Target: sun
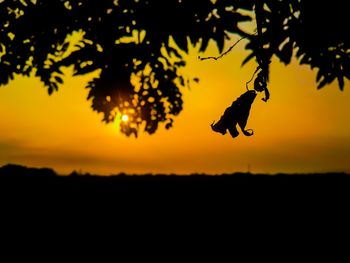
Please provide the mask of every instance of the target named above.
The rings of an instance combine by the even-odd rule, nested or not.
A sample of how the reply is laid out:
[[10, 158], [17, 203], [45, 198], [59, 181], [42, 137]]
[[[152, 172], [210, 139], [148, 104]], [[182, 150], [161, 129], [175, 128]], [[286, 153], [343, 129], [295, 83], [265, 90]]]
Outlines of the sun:
[[123, 122], [128, 122], [129, 118], [128, 115], [124, 114], [123, 114], [121, 118]]

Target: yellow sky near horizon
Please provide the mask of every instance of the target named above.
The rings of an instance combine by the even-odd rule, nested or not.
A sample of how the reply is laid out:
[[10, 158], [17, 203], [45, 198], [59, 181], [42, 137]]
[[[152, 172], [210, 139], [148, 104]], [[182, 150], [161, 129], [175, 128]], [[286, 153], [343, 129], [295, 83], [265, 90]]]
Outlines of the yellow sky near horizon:
[[[153, 136], [142, 132], [138, 139], [121, 135], [115, 125], [101, 123], [102, 116], [91, 110], [85, 85], [95, 73], [81, 77], [65, 77], [65, 83], [59, 91], [50, 96], [37, 78], [18, 77], [7, 85], [0, 88], [0, 165], [15, 163], [38, 167], [51, 167], [61, 174], [66, 174], [76, 170], [100, 174], [131, 173], [176, 173], [180, 174], [201, 173], [227, 173], [250, 170], [255, 173], [350, 171], [350, 125], [348, 119], [350, 112], [350, 84], [346, 82], [345, 89], [342, 93], [335, 83], [320, 90], [316, 90], [315, 73], [306, 66], [299, 66], [295, 61], [287, 67], [277, 61], [272, 61], [270, 85], [271, 99], [266, 103], [261, 100], [262, 94], [258, 95], [252, 107], [247, 127], [253, 129], [255, 133], [252, 137], [239, 136], [235, 139], [212, 132], [209, 126], [214, 120], [218, 120], [227, 106], [245, 91], [245, 83], [251, 76], [255, 69], [253, 61], [241, 68], [241, 63], [247, 54], [244, 48], [244, 44], [240, 43], [231, 53], [217, 61], [201, 61], [197, 58], [198, 54], [192, 49], [187, 60], [186, 75], [201, 78], [198, 84], [193, 83], [190, 90], [184, 90], [184, 109], [175, 120], [174, 127], [166, 131], [163, 125]], [[205, 55], [217, 55], [217, 48], [212, 42]]]

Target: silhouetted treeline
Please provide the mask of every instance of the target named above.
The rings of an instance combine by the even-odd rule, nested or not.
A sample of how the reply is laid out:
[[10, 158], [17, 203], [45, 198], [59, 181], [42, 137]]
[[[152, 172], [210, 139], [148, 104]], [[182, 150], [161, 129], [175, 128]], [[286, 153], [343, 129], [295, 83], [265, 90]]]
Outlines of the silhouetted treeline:
[[32, 214], [32, 207], [40, 207], [40, 213], [45, 213], [46, 210], [52, 211], [59, 216], [63, 214], [68, 217], [82, 213], [89, 215], [91, 210], [100, 211], [101, 209], [124, 216], [125, 211], [138, 214], [139, 218], [149, 217], [151, 213], [162, 214], [165, 210], [171, 213], [184, 210], [186, 214], [195, 214], [199, 211], [204, 212], [209, 209], [216, 211], [220, 206], [221, 211], [229, 213], [238, 209], [251, 213], [253, 211], [262, 217], [267, 212], [265, 207], [276, 207], [285, 211], [300, 210], [301, 206], [308, 213], [316, 208], [322, 210], [326, 207], [330, 208], [342, 206], [350, 200], [350, 175], [345, 173], [305, 174], [278, 174], [274, 175], [243, 173], [237, 173], [217, 175], [194, 174], [187, 176], [153, 174], [137, 175], [131, 175], [123, 174], [107, 176], [103, 176], [73, 172], [69, 175], [59, 175], [51, 169], [47, 168], [38, 169], [15, 165], [6, 165], [0, 168], [0, 208], [2, 203], [11, 209], [18, 207], [27, 211], [25, 216]]
[[[1, 216], [7, 216], [13, 213], [21, 215], [17, 219], [22, 224], [33, 218], [37, 220], [36, 224], [43, 222], [50, 224], [50, 220], [57, 219], [70, 227], [80, 227], [84, 233], [88, 233], [94, 218], [98, 217], [101, 221], [123, 219], [134, 222], [132, 226], [143, 229], [149, 227], [143, 222], [151, 222], [154, 226], [161, 222], [166, 225], [169, 219], [185, 224], [194, 215], [197, 221], [191, 223], [196, 225], [204, 220], [209, 224], [207, 216], [216, 217], [220, 221], [224, 220], [229, 221], [238, 219], [249, 222], [256, 227], [256, 223], [269, 218], [269, 222], [294, 218], [298, 220], [307, 220], [307, 216], [318, 214], [317, 218], [327, 215], [337, 217], [345, 212], [350, 199], [350, 175], [345, 173], [309, 174], [285, 174], [269, 175], [245, 173], [224, 174], [215, 176], [210, 176], [203, 174], [194, 174], [190, 176], [162, 175], [131, 175], [121, 174], [113, 176], [101, 176], [74, 172], [69, 175], [60, 176], [51, 169], [47, 168], [39, 169], [15, 165], [6, 165], [0, 168], [0, 210]], [[125, 225], [116, 225], [120, 229]]]
[[57, 176], [57, 174], [53, 169], [47, 168], [32, 168], [14, 164], [8, 164], [0, 168], [0, 176], [9, 176], [18, 177], [27, 176], [44, 177], [48, 177]]
[[177, 183], [186, 184], [211, 183], [215, 184], [236, 183], [275, 183], [273, 182], [288, 183], [334, 181], [350, 180], [350, 175], [344, 172], [328, 173], [303, 173], [293, 174], [289, 173], [267, 174], [257, 174], [240, 172], [232, 173], [214, 174], [196, 173], [187, 175], [167, 174], [127, 174], [123, 173], [107, 175], [102, 175], [87, 173], [81, 173], [74, 171], [68, 175], [60, 175], [50, 168], [31, 168], [20, 165], [10, 164], [0, 167], [0, 181], [16, 182], [27, 181], [25, 182], [36, 181], [42, 181], [62, 183], [104, 184], [127, 183]]

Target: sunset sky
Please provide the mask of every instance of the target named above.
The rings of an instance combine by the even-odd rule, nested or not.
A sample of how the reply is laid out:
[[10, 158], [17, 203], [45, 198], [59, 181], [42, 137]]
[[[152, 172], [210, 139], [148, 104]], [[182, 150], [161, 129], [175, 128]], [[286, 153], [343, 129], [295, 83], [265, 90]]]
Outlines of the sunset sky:
[[[227, 135], [223, 136], [210, 130], [210, 125], [214, 120], [218, 120], [227, 106], [245, 91], [245, 82], [249, 80], [256, 67], [253, 61], [241, 68], [241, 62], [248, 54], [242, 41], [231, 53], [217, 61], [208, 60], [200, 61], [193, 47], [187, 59], [186, 75], [199, 78], [200, 82], [191, 84], [191, 89], [183, 90], [184, 111], [176, 118], [173, 129], [167, 130], [162, 126], [153, 136], [142, 132], [137, 139], [120, 134], [116, 125], [102, 123], [102, 116], [93, 111], [90, 107], [91, 102], [86, 100], [87, 94], [86, 84], [96, 73], [81, 77], [70, 77], [68, 69], [64, 87], [49, 97], [47, 91], [37, 78], [18, 77], [8, 85], [0, 87], [0, 165], [14, 163], [37, 167], [51, 167], [60, 174], [68, 174], [74, 170], [85, 172], [104, 174], [127, 173], [176, 173], [180, 174], [203, 173], [215, 174], [249, 170], [254, 173], [350, 171], [350, 84], [346, 82], [344, 92], [340, 91], [336, 83], [320, 90], [316, 88], [315, 73], [306, 66], [299, 66], [295, 61], [287, 67], [277, 61], [272, 61], [270, 83], [271, 100], [266, 103], [261, 100], [262, 94], [258, 95], [252, 107], [247, 127], [253, 129], [255, 133], [251, 138], [241, 135], [234, 139]], [[212, 43], [204, 56], [218, 55], [216, 44]]]

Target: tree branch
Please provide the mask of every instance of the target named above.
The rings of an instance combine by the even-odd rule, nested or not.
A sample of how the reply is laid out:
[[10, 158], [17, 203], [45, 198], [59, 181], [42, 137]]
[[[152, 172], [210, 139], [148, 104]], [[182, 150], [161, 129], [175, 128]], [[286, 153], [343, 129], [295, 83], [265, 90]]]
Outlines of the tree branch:
[[239, 42], [248, 37], [243, 37], [241, 38], [234, 43], [227, 51], [216, 57], [210, 56], [212, 57], [201, 57], [199, 56], [198, 58], [203, 61], [203, 60], [207, 60], [211, 59], [216, 60], [220, 59], [229, 53]]
[[246, 81], [246, 89], [249, 90], [249, 87], [248, 86], [254, 78], [256, 74], [260, 69], [260, 66], [258, 66], [254, 72], [251, 78], [247, 83]]

